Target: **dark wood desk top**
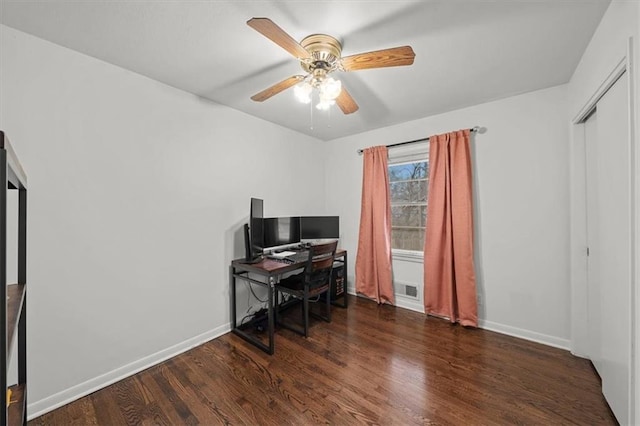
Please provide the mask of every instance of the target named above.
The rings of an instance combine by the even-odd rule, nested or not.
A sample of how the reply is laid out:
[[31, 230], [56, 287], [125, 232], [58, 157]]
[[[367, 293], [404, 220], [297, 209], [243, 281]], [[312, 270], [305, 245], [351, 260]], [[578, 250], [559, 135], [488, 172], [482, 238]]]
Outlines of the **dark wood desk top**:
[[[298, 262], [290, 264], [265, 257], [260, 262], [252, 263], [247, 263], [244, 258], [232, 260], [232, 265], [236, 270], [252, 272], [263, 275], [275, 275], [297, 270], [304, 266], [304, 262]], [[346, 255], [346, 249], [336, 249], [335, 258], [339, 258]]]
[[232, 265], [236, 270], [252, 272], [264, 275], [267, 274], [280, 274], [298, 269], [302, 267], [304, 263], [294, 263], [290, 264], [265, 257], [260, 262], [252, 263], [248, 263], [243, 259], [237, 259], [232, 261]]

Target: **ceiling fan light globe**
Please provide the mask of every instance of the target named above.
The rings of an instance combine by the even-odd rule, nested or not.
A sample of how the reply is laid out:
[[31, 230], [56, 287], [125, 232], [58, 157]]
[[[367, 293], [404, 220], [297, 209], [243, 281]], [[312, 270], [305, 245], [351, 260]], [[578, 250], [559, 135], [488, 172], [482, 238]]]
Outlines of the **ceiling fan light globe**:
[[309, 83], [305, 82], [301, 82], [294, 86], [294, 95], [298, 101], [302, 103], [307, 104], [311, 102], [312, 87]]
[[342, 88], [341, 81], [329, 77], [324, 79], [320, 87], [320, 97], [326, 99], [334, 100], [339, 96]]
[[300, 103], [307, 104], [308, 104], [312, 101], [311, 96], [303, 97], [304, 96], [301, 96], [297, 97], [297, 99]]

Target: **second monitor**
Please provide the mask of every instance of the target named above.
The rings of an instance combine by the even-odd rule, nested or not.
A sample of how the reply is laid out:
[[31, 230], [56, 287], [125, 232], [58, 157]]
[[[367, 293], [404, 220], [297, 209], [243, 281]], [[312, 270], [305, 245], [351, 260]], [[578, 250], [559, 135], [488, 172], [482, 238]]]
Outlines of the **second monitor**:
[[305, 216], [301, 218], [301, 239], [304, 241], [315, 240], [338, 239], [340, 238], [339, 225], [339, 216]]
[[263, 223], [264, 241], [264, 248], [277, 247], [291, 245], [300, 243], [301, 237], [300, 217], [277, 217], [275, 218], [265, 218]]
[[304, 216], [302, 217], [276, 217], [263, 219], [263, 248], [267, 249], [277, 247], [282, 247], [291, 246], [303, 242], [320, 242], [325, 240], [340, 239], [339, 222], [339, 216]]

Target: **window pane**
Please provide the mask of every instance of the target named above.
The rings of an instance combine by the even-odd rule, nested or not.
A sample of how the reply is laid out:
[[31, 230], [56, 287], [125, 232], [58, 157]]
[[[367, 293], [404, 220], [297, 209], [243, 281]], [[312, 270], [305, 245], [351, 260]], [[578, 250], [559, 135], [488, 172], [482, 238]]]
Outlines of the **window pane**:
[[426, 198], [428, 183], [426, 180], [417, 180], [415, 181], [408, 181], [394, 182], [390, 183], [390, 196], [392, 204], [399, 203], [426, 203]]
[[389, 177], [389, 181], [391, 182], [414, 179], [425, 179], [428, 175], [428, 169], [426, 160], [421, 162], [417, 162], [393, 165], [388, 166]]
[[398, 249], [418, 251], [423, 251], [424, 243], [424, 228], [392, 228], [392, 247]]
[[390, 193], [392, 218], [392, 248], [413, 251], [423, 251], [426, 216], [426, 208], [428, 185], [428, 161], [418, 161], [409, 163], [393, 164], [389, 166]]
[[393, 206], [391, 207], [392, 213], [392, 226], [401, 227], [411, 226], [416, 227], [424, 226], [424, 206], [416, 205], [399, 205]]

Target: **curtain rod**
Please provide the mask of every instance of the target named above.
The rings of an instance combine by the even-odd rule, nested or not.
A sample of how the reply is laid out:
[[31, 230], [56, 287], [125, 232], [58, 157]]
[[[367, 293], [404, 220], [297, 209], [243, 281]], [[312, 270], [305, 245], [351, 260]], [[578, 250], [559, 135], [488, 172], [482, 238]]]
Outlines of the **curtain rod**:
[[[423, 138], [414, 140], [401, 142], [388, 145], [385, 146], [388, 148], [419, 142], [424, 142], [429, 141], [429, 137], [425, 138]], [[479, 126], [475, 126], [475, 127], [469, 129], [471, 133], [472, 132], [479, 132], [480, 128]], [[359, 149], [358, 148], [357, 153], [361, 155], [364, 151], [364, 149]]]

